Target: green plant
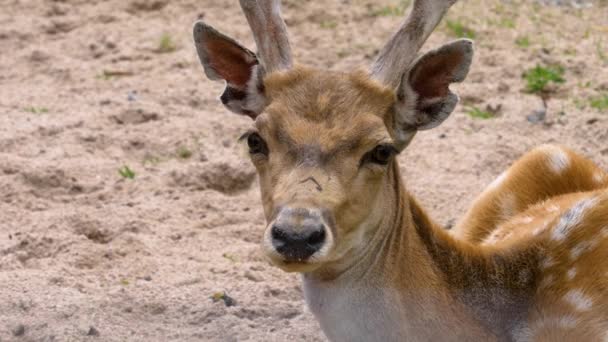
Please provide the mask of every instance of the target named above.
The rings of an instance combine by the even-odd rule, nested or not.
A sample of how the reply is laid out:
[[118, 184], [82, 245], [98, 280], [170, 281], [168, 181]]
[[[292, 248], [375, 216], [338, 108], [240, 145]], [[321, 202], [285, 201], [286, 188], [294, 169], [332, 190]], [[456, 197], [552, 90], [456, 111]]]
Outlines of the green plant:
[[595, 45], [596, 45], [596, 51], [599, 59], [603, 61], [604, 63], [608, 63], [608, 56], [603, 48], [601, 41], [597, 41]]
[[158, 45], [157, 51], [161, 53], [167, 53], [175, 51], [177, 47], [172, 38], [169, 34], [165, 33], [161, 36], [159, 43], [159, 47]]
[[109, 80], [113, 77], [108, 74], [107, 74], [105, 70], [100, 73], [101, 74], [96, 75], [97, 80], [98, 79], [105, 80]]
[[446, 22], [446, 26], [451, 33], [451, 34], [457, 38], [467, 38], [471, 39], [475, 38], [476, 34], [472, 29], [464, 25], [461, 21], [455, 20], [447, 20]]
[[132, 170], [126, 165], [122, 166], [124, 167], [118, 169], [119, 174], [124, 178], [129, 179], [134, 179], [135, 177], [135, 172]]
[[515, 26], [515, 22], [513, 19], [509, 18], [504, 18], [500, 20], [499, 24], [501, 27], [508, 28], [514, 28]]
[[377, 9], [372, 12], [372, 16], [402, 16], [405, 11], [410, 4], [411, 0], [400, 0], [398, 4], [384, 6]]
[[336, 28], [338, 24], [336, 21], [332, 20], [324, 20], [319, 23], [319, 24], [321, 28], [326, 29], [332, 29]]
[[575, 98], [574, 100], [573, 98], [573, 103], [576, 108], [580, 110], [582, 110], [586, 107], [587, 103], [586, 100], [579, 98]]
[[530, 45], [530, 41], [528, 37], [526, 36], [521, 36], [523, 37], [519, 37], [515, 40], [515, 44], [519, 47], [524, 49], [529, 47]]
[[524, 72], [523, 77], [526, 81], [526, 91], [532, 93], [543, 93], [547, 91], [546, 86], [550, 83], [564, 83], [565, 81], [564, 76], [563, 78], [564, 71], [563, 67], [559, 66], [542, 66], [538, 65], [533, 68], [529, 69]]
[[608, 94], [603, 94], [599, 96], [591, 99], [590, 102], [590, 106], [595, 109], [602, 111], [604, 110], [608, 110]]
[[238, 261], [236, 257], [228, 253], [223, 253], [222, 256], [223, 257], [231, 261], [232, 262], [236, 262]]
[[177, 149], [177, 154], [179, 158], [186, 159], [190, 158], [192, 155], [193, 154], [191, 150], [190, 151], [187, 147], [181, 146]]
[[489, 111], [483, 110], [477, 107], [473, 106], [467, 109], [467, 113], [470, 117], [474, 118], [483, 119], [489, 119], [494, 117], [494, 114]]
[[147, 165], [145, 164], [153, 165], [157, 165], [162, 162], [161, 158], [157, 156], [149, 154], [145, 155], [142, 161], [142, 164]]
[[44, 107], [38, 107], [30, 106], [32, 107], [27, 107], [23, 110], [31, 113], [36, 114], [48, 113], [48, 108]]
[[118, 77], [132, 76], [135, 74], [131, 71], [110, 70], [104, 70], [101, 73], [96, 76], [96, 78], [104, 80], [109, 80], [113, 78]]
[[216, 302], [223, 301], [226, 306], [228, 307], [236, 305], [236, 301], [225, 292], [214, 292], [210, 297], [210, 299], [214, 302]]

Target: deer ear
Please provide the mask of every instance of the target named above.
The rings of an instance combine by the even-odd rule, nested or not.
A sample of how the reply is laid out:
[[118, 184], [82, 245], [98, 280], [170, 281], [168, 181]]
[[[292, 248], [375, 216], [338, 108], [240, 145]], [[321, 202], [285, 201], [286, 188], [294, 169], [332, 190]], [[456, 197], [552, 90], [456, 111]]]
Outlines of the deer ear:
[[222, 80], [226, 81], [226, 87], [220, 98], [221, 102], [230, 110], [236, 113], [246, 115], [254, 118], [263, 111], [268, 103], [264, 94], [264, 86], [262, 81], [264, 72], [255, 54], [231, 38], [224, 35], [202, 21], [197, 21], [194, 26], [193, 32], [195, 44], [200, 61], [208, 78], [212, 80]]
[[465, 39], [461, 39], [447, 44], [422, 56], [415, 61], [409, 71], [404, 74], [397, 92], [397, 101], [395, 105], [397, 138], [401, 148], [405, 148], [418, 130], [424, 130], [436, 127], [446, 119], [452, 112], [459, 100], [458, 96], [449, 89], [450, 84], [463, 81], [467, 75], [472, 61], [473, 53], [473, 41]]

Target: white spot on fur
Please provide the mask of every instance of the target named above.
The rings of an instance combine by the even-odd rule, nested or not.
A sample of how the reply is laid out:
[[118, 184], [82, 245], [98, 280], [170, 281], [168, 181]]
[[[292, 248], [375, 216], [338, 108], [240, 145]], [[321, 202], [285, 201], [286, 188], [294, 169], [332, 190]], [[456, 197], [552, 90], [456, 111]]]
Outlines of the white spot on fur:
[[528, 216], [527, 216], [520, 218], [517, 222], [522, 224], [526, 224], [531, 223], [534, 219], [535, 218]]
[[515, 341], [525, 341], [527, 342], [536, 340], [536, 335], [544, 329], [548, 329], [552, 330], [557, 328], [562, 329], [571, 329], [577, 326], [578, 321], [572, 314], [559, 317], [542, 317], [542, 318], [532, 322], [529, 326], [515, 328], [511, 333]]
[[605, 176], [602, 171], [601, 173], [599, 171], [595, 173], [593, 177], [594, 181], [598, 183], [603, 183], [604, 181]]
[[564, 295], [563, 299], [577, 310], [580, 311], [586, 311], [590, 310], [593, 304], [593, 300], [585, 294], [580, 290], [570, 290]]
[[556, 212], [560, 210], [560, 207], [559, 206], [555, 204], [552, 204], [548, 206], [547, 205], [546, 210], [549, 212]]
[[498, 238], [498, 232], [496, 231], [489, 236], [485, 239], [483, 243], [486, 244], [491, 244], [496, 242]]
[[577, 269], [574, 267], [573, 267], [569, 269], [567, 273], [567, 279], [571, 281], [572, 280], [573, 280], [577, 273]]
[[544, 258], [540, 265], [542, 269], [546, 269], [550, 267], [551, 267], [556, 264], [555, 260], [550, 256], [546, 256], [548, 257]]
[[583, 217], [586, 210], [594, 206], [597, 202], [597, 198], [586, 198], [578, 202], [572, 207], [565, 212], [560, 218], [559, 222], [555, 227], [552, 233], [552, 239], [556, 241], [560, 241], [564, 240], [569, 233], [581, 223]]
[[579, 243], [574, 247], [572, 249], [570, 255], [573, 260], [577, 258], [582, 254], [589, 251], [594, 248], [597, 244], [597, 241], [584, 241]]
[[548, 227], [548, 226], [551, 221], [544, 221], [542, 225], [536, 228], [532, 231], [533, 236], [536, 236], [540, 234], [545, 231]]
[[503, 183], [507, 176], [507, 172], [509, 171], [505, 171], [502, 173], [488, 185], [488, 189], [495, 189], [497, 188]]
[[554, 172], [559, 174], [563, 172], [569, 165], [570, 161], [568, 156], [565, 151], [558, 147], [552, 146], [548, 146], [547, 151], [549, 158], [549, 166]]

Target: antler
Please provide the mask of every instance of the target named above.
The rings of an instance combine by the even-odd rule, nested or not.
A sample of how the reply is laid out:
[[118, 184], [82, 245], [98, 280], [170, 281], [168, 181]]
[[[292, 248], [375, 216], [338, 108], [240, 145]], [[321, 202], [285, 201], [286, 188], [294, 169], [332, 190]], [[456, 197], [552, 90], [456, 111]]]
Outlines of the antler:
[[382, 49], [372, 67], [371, 72], [372, 77], [386, 85], [396, 88], [399, 84], [403, 73], [408, 67], [415, 57], [419, 50], [447, 11], [457, 0], [414, 0], [412, 8], [408, 16], [399, 29]]
[[286, 26], [281, 16], [280, 5], [280, 0], [240, 0], [240, 4], [253, 33], [258, 50], [258, 55], [262, 64], [267, 72], [292, 68], [292, 56]]

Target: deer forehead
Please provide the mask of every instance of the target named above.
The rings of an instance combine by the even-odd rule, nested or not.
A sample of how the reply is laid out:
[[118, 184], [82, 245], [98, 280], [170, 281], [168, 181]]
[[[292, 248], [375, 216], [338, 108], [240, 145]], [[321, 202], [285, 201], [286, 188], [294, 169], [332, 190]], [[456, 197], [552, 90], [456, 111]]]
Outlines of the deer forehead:
[[291, 70], [271, 73], [264, 80], [264, 85], [272, 107], [277, 107], [276, 103], [280, 103], [283, 111], [291, 111], [310, 120], [317, 121], [343, 119], [355, 119], [362, 114], [374, 114], [384, 118], [391, 110], [396, 100], [394, 91], [371, 79], [365, 71], [357, 71], [349, 73], [316, 69], [299, 66]]
[[300, 68], [284, 72], [273, 73], [264, 79], [264, 86], [272, 101], [263, 114], [258, 117], [254, 124], [257, 130], [273, 143], [284, 145], [292, 152], [316, 150], [326, 155], [334, 155], [342, 151], [352, 151], [375, 144], [392, 142], [389, 127], [391, 127], [390, 114], [395, 100], [394, 92], [384, 87], [360, 73], [343, 73]]

